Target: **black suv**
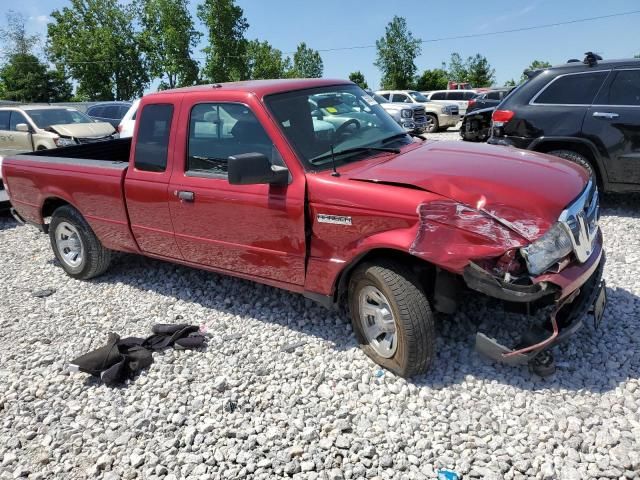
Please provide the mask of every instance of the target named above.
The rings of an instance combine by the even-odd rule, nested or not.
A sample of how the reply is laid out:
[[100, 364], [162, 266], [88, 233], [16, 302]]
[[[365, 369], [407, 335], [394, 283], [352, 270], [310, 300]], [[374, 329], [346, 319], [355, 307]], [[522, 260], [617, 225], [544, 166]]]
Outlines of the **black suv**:
[[589, 53], [583, 62], [577, 61], [529, 73], [530, 79], [507, 97], [493, 114], [491, 134], [488, 143], [506, 145], [548, 153], [569, 159], [584, 166], [596, 176], [601, 189], [608, 191], [640, 191], [640, 59], [603, 61], [596, 55]]

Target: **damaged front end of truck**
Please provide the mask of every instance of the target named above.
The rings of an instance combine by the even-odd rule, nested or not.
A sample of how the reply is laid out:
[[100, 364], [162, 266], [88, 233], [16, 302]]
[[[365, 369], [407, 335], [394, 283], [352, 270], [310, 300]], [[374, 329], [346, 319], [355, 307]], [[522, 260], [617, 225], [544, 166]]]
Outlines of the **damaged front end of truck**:
[[[472, 206], [447, 199], [421, 204], [418, 208], [419, 223], [417, 235], [410, 250], [413, 254], [442, 266], [449, 272], [460, 275], [466, 287], [501, 301], [526, 313], [534, 313], [542, 309], [549, 309], [550, 313], [542, 322], [536, 323], [520, 335], [520, 339], [514, 346], [505, 346], [484, 332], [476, 333], [476, 350], [493, 360], [511, 365], [528, 364], [535, 373], [543, 376], [554, 372], [553, 358], [548, 350], [580, 329], [587, 312], [593, 312], [596, 327], [600, 324], [606, 301], [605, 286], [602, 277], [605, 259], [599, 226], [599, 204], [597, 186], [590, 180], [583, 191], [560, 215], [553, 223], [525, 212], [519, 212], [509, 207], [497, 205], [487, 206], [483, 196]], [[436, 308], [451, 314], [454, 302], [448, 296], [445, 282], [440, 282], [436, 279], [434, 298]]]

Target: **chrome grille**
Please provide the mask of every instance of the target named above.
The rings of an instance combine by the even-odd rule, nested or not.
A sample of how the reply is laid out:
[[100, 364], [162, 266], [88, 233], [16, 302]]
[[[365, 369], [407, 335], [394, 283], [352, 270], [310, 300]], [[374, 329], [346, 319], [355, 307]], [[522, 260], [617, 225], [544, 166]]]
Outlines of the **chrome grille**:
[[415, 122], [417, 123], [421, 123], [425, 121], [426, 119], [425, 113], [425, 109], [422, 107], [418, 107], [420, 108], [415, 108], [413, 111], [413, 117]]
[[597, 187], [590, 178], [586, 187], [576, 200], [563, 211], [559, 219], [566, 227], [570, 233], [571, 238], [575, 255], [579, 262], [585, 262], [589, 257], [593, 251], [593, 245], [597, 237], [599, 214], [599, 197]]

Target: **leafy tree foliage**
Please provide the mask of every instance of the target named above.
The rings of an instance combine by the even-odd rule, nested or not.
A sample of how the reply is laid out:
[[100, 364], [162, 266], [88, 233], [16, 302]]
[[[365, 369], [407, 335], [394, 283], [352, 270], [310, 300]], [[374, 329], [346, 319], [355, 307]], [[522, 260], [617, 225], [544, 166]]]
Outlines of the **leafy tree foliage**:
[[282, 52], [271, 45], [266, 41], [260, 41], [256, 39], [248, 42], [246, 52], [246, 66], [248, 74], [247, 79], [254, 79], [285, 78], [291, 67], [291, 63], [289, 58], [283, 58]]
[[244, 34], [248, 27], [248, 23], [244, 16], [242, 8], [236, 5], [234, 0], [206, 0], [197, 7], [197, 15], [207, 28], [208, 46], [204, 49], [206, 60], [203, 71], [206, 78], [213, 82], [222, 82], [238, 80], [247, 78], [246, 56], [247, 44]]
[[0, 82], [3, 86], [3, 99], [24, 102], [49, 102], [66, 101], [71, 99], [72, 87], [61, 70], [47, 70], [47, 66], [34, 55], [17, 53], [12, 55], [0, 70]]
[[374, 65], [379, 68], [382, 74], [381, 84], [384, 89], [408, 89], [413, 82], [417, 69], [415, 62], [416, 57], [421, 54], [421, 43], [419, 39], [413, 37], [407, 26], [406, 19], [402, 17], [394, 16], [392, 20], [386, 27], [385, 35], [376, 41], [377, 53], [377, 58]]
[[478, 53], [474, 56], [468, 58], [466, 62], [467, 80], [474, 87], [489, 87], [495, 82], [495, 71], [488, 62], [487, 58]]
[[511, 78], [513, 79], [507, 80], [504, 84], [504, 86], [511, 87], [516, 86], [516, 82], [515, 79]]
[[191, 58], [192, 49], [196, 46], [202, 34], [195, 30], [193, 20], [188, 10], [187, 0], [141, 0], [139, 6], [140, 21], [143, 29], [140, 37], [143, 50], [146, 56], [151, 78], [161, 78], [161, 89], [192, 85], [198, 82], [198, 63]]
[[462, 82], [466, 82], [468, 74], [466, 65], [461, 56], [457, 52], [451, 53], [448, 69], [449, 76], [449, 80], [460, 83]]
[[445, 70], [443, 64], [443, 68], [429, 70], [425, 70], [416, 80], [415, 89], [420, 91], [431, 90], [438, 90], [447, 89], [449, 76], [448, 72]]
[[359, 86], [363, 89], [368, 89], [369, 87], [367, 83], [363, 74], [359, 71], [356, 71], [349, 74], [349, 80], [353, 82]]
[[50, 59], [57, 64], [63, 64], [67, 66], [72, 76], [78, 83], [78, 94], [91, 100], [126, 100], [141, 96], [149, 81], [147, 70], [141, 51], [139, 35], [134, 32], [133, 23], [135, 12], [131, 5], [123, 6], [115, 0], [70, 0], [70, 6], [52, 12], [53, 22], [48, 24], [48, 51]]
[[288, 74], [289, 77], [304, 78], [318, 78], [322, 77], [324, 68], [322, 59], [320, 54], [318, 51], [308, 47], [305, 42], [301, 42], [297, 47], [296, 51], [293, 55], [293, 67]]
[[34, 49], [38, 44], [40, 40], [39, 35], [31, 35], [27, 34], [25, 24], [26, 23], [24, 15], [11, 10], [6, 15], [7, 26], [4, 28], [0, 28], [0, 41], [3, 46], [2, 51], [3, 56], [7, 57], [19, 54], [24, 55], [33, 54]]

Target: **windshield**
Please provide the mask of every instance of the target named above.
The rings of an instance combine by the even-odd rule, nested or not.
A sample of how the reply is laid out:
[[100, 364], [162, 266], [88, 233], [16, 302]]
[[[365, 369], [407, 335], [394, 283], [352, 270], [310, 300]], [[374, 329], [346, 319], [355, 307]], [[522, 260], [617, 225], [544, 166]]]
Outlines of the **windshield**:
[[355, 85], [339, 85], [270, 95], [265, 98], [265, 103], [274, 116], [288, 140], [293, 146], [308, 169], [329, 168], [331, 164], [330, 154], [332, 146], [336, 154], [348, 149], [361, 148], [364, 150], [337, 156], [336, 163], [341, 164], [376, 152], [367, 151], [365, 147], [388, 147], [386, 141], [404, 142], [409, 143], [411, 140], [404, 131], [382, 108], [372, 97]]
[[409, 92], [410, 95], [415, 101], [420, 102], [429, 102], [429, 99], [419, 92], [415, 91], [411, 91], [413, 92]]
[[38, 128], [45, 129], [53, 125], [62, 125], [80, 123], [93, 123], [92, 119], [84, 114], [74, 109], [60, 108], [54, 109], [35, 109], [26, 111]]

